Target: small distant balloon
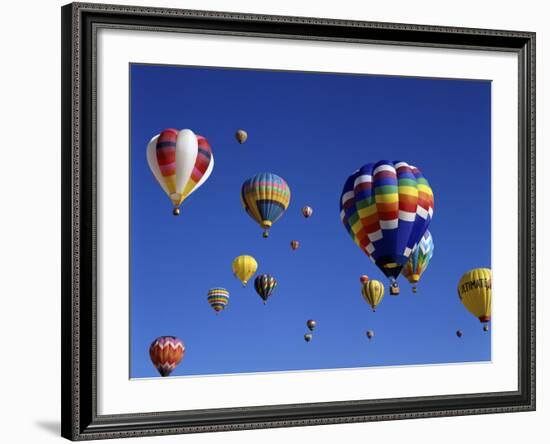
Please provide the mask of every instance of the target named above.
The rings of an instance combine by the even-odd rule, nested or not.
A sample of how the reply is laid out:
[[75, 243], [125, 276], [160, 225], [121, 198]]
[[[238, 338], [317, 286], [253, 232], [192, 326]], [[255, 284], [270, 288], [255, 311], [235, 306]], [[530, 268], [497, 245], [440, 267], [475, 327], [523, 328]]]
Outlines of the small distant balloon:
[[313, 213], [313, 209], [309, 206], [304, 206], [302, 209], [302, 213], [305, 218], [307, 218], [311, 217], [312, 213]]
[[361, 284], [365, 284], [367, 281], [368, 283], [369, 277], [366, 275], [362, 275], [361, 274], [360, 279]]
[[235, 136], [236, 140], [241, 144], [245, 143], [248, 137], [248, 135], [246, 131], [242, 129], [240, 129], [236, 132]]
[[311, 319], [306, 322], [308, 323], [306, 323], [309, 330], [312, 331], [315, 329], [317, 324], [315, 320], [311, 320]]
[[461, 330], [457, 330], [456, 332], [456, 336], [459, 338], [461, 338], [463, 336], [463, 332]]
[[229, 292], [226, 288], [213, 288], [208, 291], [207, 299], [209, 304], [215, 310], [216, 314], [225, 309], [229, 302]]
[[374, 336], [374, 331], [370, 330], [369, 329], [366, 333], [367, 337], [369, 340], [373, 338]]
[[185, 346], [181, 340], [173, 336], [162, 336], [155, 339], [150, 346], [149, 351], [151, 361], [162, 377], [168, 377], [170, 374], [182, 360], [185, 353]]
[[490, 331], [489, 330], [489, 325], [487, 324], [486, 323], [483, 327], [483, 331], [486, 332]]
[[298, 249], [300, 244], [299, 241], [295, 240], [292, 240], [290, 243], [290, 245], [292, 249], [293, 250], [294, 250]]
[[304, 335], [304, 339], [306, 342], [310, 342], [312, 340], [313, 336], [312, 334], [306, 334]]

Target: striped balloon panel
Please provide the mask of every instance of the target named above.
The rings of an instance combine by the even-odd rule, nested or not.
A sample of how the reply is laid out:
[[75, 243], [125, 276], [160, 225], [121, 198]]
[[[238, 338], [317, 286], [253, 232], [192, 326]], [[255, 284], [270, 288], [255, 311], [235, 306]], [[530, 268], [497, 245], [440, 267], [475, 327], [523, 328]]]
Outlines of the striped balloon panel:
[[211, 146], [206, 138], [200, 135], [196, 135], [198, 143], [198, 151], [196, 161], [190, 177], [184, 189], [183, 193], [184, 199], [192, 192], [194, 188], [198, 185], [209, 169], [209, 167], [213, 161]]
[[417, 283], [422, 275], [426, 270], [433, 255], [434, 245], [431, 234], [428, 229], [416, 247], [411, 254], [405, 266], [402, 271], [403, 276], [412, 284]]
[[245, 209], [252, 218], [264, 228], [268, 228], [281, 217], [289, 205], [291, 196], [290, 190], [285, 180], [275, 174], [269, 173], [261, 173], [245, 181], [242, 186], [241, 193], [241, 201]]
[[164, 179], [164, 183], [170, 193], [177, 193], [176, 176], [176, 147], [178, 132], [176, 129], [169, 128], [162, 131], [159, 136], [156, 145], [156, 157], [160, 171]]
[[162, 336], [154, 340], [150, 346], [149, 351], [150, 357], [153, 364], [162, 376], [168, 376], [181, 361], [185, 353], [185, 346], [181, 340], [173, 336]]
[[404, 162], [379, 161], [378, 163], [365, 165], [346, 179], [340, 202], [341, 219], [349, 234], [356, 243], [376, 264], [386, 276], [396, 278], [400, 273], [410, 254], [429, 225], [433, 211], [433, 195], [428, 183], [417, 168], [411, 166]]
[[266, 274], [261, 275], [257, 276], [254, 282], [255, 289], [259, 296], [265, 301], [271, 296], [277, 285], [277, 281], [273, 276]]

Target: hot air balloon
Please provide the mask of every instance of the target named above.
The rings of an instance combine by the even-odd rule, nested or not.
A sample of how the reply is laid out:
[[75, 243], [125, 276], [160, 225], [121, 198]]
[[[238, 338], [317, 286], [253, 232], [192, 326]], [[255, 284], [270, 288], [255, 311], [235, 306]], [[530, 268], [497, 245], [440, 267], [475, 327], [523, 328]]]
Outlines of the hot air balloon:
[[367, 336], [370, 341], [374, 336], [374, 331], [370, 330], [369, 329], [366, 333]]
[[306, 342], [310, 342], [312, 340], [313, 336], [314, 335], [307, 333], [309, 334], [304, 334], [304, 339]]
[[312, 319], [308, 320], [306, 324], [309, 330], [312, 331], [315, 329], [317, 324], [315, 320], [310, 320]]
[[361, 274], [360, 279], [361, 284], [365, 284], [369, 279], [367, 275], [362, 275]]
[[229, 302], [229, 292], [227, 289], [218, 287], [219, 288], [213, 288], [208, 291], [208, 296], [207, 300], [211, 307], [218, 313], [225, 309], [225, 308]]
[[463, 334], [461, 330], [457, 330], [456, 332], [456, 336], [459, 338], [460, 338], [464, 335]]
[[170, 374], [181, 361], [185, 353], [185, 346], [181, 340], [173, 336], [162, 336], [155, 339], [150, 346], [149, 351], [150, 357], [153, 364], [157, 369], [161, 376], [165, 377], [170, 375]]
[[277, 175], [270, 173], [260, 173], [244, 182], [241, 189], [241, 201], [246, 211], [264, 230], [263, 236], [268, 237], [270, 228], [283, 214], [290, 204], [291, 193], [286, 181]]
[[430, 231], [426, 230], [415, 250], [411, 254], [407, 262], [403, 268], [402, 271], [403, 276], [413, 285], [412, 288], [413, 293], [417, 293], [417, 287], [416, 285], [427, 268], [433, 255], [434, 245]]
[[377, 280], [368, 280], [362, 287], [362, 295], [364, 299], [371, 307], [373, 311], [376, 311], [376, 308], [382, 300], [384, 295], [384, 287], [383, 283]]
[[309, 206], [304, 206], [301, 211], [304, 217], [307, 218], [311, 217], [312, 213], [313, 213], [313, 209]]
[[271, 296], [277, 285], [276, 279], [272, 276], [268, 274], [261, 274], [256, 277], [254, 283], [255, 288], [257, 293], [261, 297], [265, 304], [270, 296]]
[[340, 201], [341, 219], [344, 226], [353, 240], [360, 248], [391, 281], [390, 294], [399, 294], [399, 289], [396, 280], [409, 257], [428, 227], [433, 215], [434, 204], [433, 193], [427, 181], [418, 168], [401, 161], [392, 162], [383, 160], [365, 165], [348, 177], [344, 185]]
[[485, 323], [489, 322], [491, 317], [492, 280], [491, 275], [491, 270], [487, 268], [478, 268], [469, 271], [462, 276], [458, 285], [458, 292], [460, 300], [467, 310], [480, 320], [480, 322]]
[[150, 169], [160, 185], [173, 203], [173, 215], [180, 215], [179, 207], [186, 198], [200, 187], [209, 178], [214, 166], [214, 159], [212, 151], [207, 139], [200, 135], [196, 135], [189, 129], [178, 130], [169, 128], [164, 130], [149, 141], [147, 148], [147, 159]]
[[489, 330], [489, 327], [486, 323], [483, 327], [483, 331], [486, 332], [490, 331]]
[[232, 266], [233, 272], [236, 277], [242, 282], [245, 287], [248, 281], [255, 273], [258, 267], [256, 260], [252, 256], [246, 255], [240, 255], [234, 259]]
[[242, 129], [240, 129], [236, 132], [235, 136], [236, 140], [241, 144], [245, 143], [248, 137], [248, 135], [246, 131]]
[[299, 241], [295, 240], [292, 240], [290, 243], [292, 250], [294, 250], [298, 249], [300, 244]]

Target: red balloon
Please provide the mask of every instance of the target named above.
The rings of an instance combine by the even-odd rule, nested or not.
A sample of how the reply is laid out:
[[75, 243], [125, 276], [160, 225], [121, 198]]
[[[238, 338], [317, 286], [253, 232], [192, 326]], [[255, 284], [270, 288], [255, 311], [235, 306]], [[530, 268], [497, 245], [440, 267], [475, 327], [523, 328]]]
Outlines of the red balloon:
[[185, 346], [181, 340], [173, 336], [162, 336], [155, 339], [152, 343], [149, 349], [150, 358], [153, 364], [157, 369], [161, 376], [165, 377], [170, 375], [170, 374], [181, 361], [185, 353]]

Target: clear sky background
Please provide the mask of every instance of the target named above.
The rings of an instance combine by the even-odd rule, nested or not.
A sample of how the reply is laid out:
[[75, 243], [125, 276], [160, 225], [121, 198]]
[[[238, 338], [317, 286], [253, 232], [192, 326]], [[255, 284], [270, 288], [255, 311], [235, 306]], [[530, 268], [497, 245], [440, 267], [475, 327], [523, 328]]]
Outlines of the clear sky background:
[[[130, 376], [135, 378], [159, 376], [148, 356], [148, 347], [157, 336], [175, 335], [186, 344], [186, 356], [172, 375], [192, 375], [482, 361], [491, 359], [491, 334], [482, 331], [482, 325], [459, 302], [456, 286], [462, 274], [471, 268], [491, 266], [490, 222], [490, 113], [491, 85], [489, 81], [456, 80], [161, 66], [131, 65], [131, 287]], [[407, 281], [400, 276], [401, 296], [390, 296], [385, 277], [347, 235], [339, 215], [339, 199], [345, 179], [361, 165], [383, 159], [403, 160], [420, 168], [430, 183], [435, 195], [435, 212], [430, 228], [435, 244], [434, 256], [414, 296]], [[145, 152], [148, 141], [165, 128], [190, 129], [210, 140], [216, 164], [208, 181], [182, 204], [180, 217], [172, 217], [172, 205], [148, 168]], [[272, 228], [268, 239], [262, 238], [262, 229], [244, 212], [239, 197], [242, 181], [262, 171], [281, 175], [292, 189], [290, 208]], [[265, 307], [250, 282], [246, 289], [232, 274], [232, 260], [242, 253], [256, 257], [260, 273], [271, 273], [279, 285]], [[361, 296], [359, 278], [362, 273], [386, 283], [386, 295], [375, 314]], [[230, 290], [230, 305], [217, 316], [206, 300], [208, 289], [220, 286]], [[318, 325], [309, 344], [304, 341], [307, 319], [315, 319]], [[238, 127], [248, 131], [249, 140], [240, 146], [233, 137]], [[305, 220], [300, 211], [305, 204], [314, 208], [313, 216]], [[300, 249], [292, 251], [289, 244], [292, 239], [300, 240]], [[364, 332], [374, 329], [375, 337], [369, 342]], [[454, 333], [458, 328], [465, 334], [459, 340]]]

